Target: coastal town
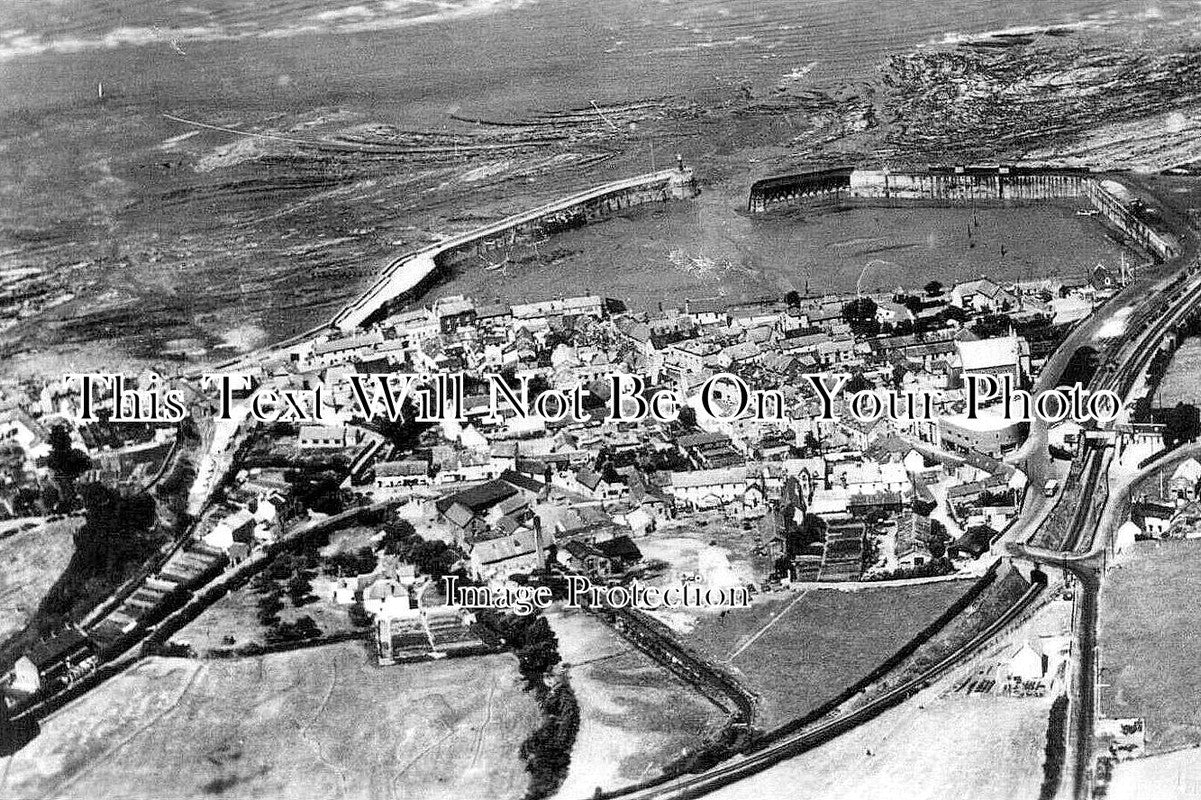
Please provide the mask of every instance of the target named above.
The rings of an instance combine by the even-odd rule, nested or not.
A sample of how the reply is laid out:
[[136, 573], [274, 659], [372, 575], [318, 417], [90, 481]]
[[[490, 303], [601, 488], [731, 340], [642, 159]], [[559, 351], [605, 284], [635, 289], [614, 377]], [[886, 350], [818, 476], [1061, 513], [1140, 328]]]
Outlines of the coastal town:
[[[143, 374], [121, 378], [118, 392], [103, 392], [103, 375], [81, 388], [79, 377], [6, 386], [2, 435], [11, 476], [3, 486], [4, 536], [52, 519], [70, 523], [86, 561], [76, 555], [29, 627], [5, 646], [4, 708], [10, 721], [46, 712], [144, 655], [235, 657], [361, 639], [379, 666], [491, 654], [514, 640], [502, 612], [531, 615], [563, 596], [555, 577], [664, 593], [673, 586], [768, 600], [801, 589], [865, 582], [898, 585], [986, 576], [1028, 492], [1055, 497], [1086, 431], [1071, 419], [1051, 424], [1052, 472], [1036, 487], [1014, 458], [1030, 428], [990, 403], [968, 414], [965, 387], [980, 378], [1027, 388], [1072, 326], [1115, 295], [1134, 273], [1123, 255], [1120, 265], [1097, 264], [1077, 277], [1004, 284], [986, 278], [874, 293], [737, 300], [708, 296], [642, 313], [600, 296], [564, 297], [512, 305], [449, 295], [347, 333], [330, 332], [239, 361], [214, 393], [210, 376]], [[921, 392], [938, 406], [925, 415], [849, 415], [839, 394], [832, 415], [806, 375], [843, 374], [849, 392]], [[417, 412], [414, 391], [365, 415], [365, 381], [387, 388], [399, 375], [460, 376], [456, 413], [428, 419]], [[1200, 467], [1135, 507], [1127, 538], [1163, 535], [1180, 505], [1196, 502]], [[972, 680], [963, 691], [1044, 692], [1059, 668], [1030, 668], [1031, 646], [1057, 653], [1061, 644], [1020, 644], [997, 667], [1023, 678]], [[131, 411], [168, 388], [187, 400], [188, 413], [176, 422], [130, 421]], [[1162, 436], [1164, 411], [1144, 404], [1121, 412], [1130, 436]], [[667, 387], [686, 400], [668, 416], [612, 414]], [[691, 624], [669, 607], [632, 610], [668, 639]], [[782, 398], [786, 413], [738, 415], [746, 387]], [[456, 581], [509, 601], [463, 604]], [[1098, 364], [1080, 361], [1073, 380], [1087, 384]], [[610, 601], [591, 606], [623, 630]], [[282, 396], [310, 399], [274, 415]], [[108, 524], [133, 543], [114, 549]], [[540, 585], [544, 602], [530, 606], [528, 589]], [[695, 542], [691, 552], [670, 547], [680, 536]], [[638, 386], [638, 395], [611, 397], [622, 386]], [[579, 407], [566, 414], [572, 391]]]
[[470, 0], [91, 4], [66, 0], [0, 8], [0, 66], [9, 90], [0, 112], [0, 654], [0, 800], [199, 798], [597, 800], [893, 800], [1187, 800], [1201, 795], [1201, 698], [1191, 600], [1201, 588], [1201, 63], [1201, 8], [1191, 0], [935, 4]]
[[[635, 543], [698, 515], [720, 513], [742, 553], [765, 564], [749, 582], [757, 589], [800, 581], [869, 580], [970, 570], [1015, 515], [1027, 482], [1021, 470], [1003, 461], [1024, 439], [1024, 425], [987, 412], [972, 420], [963, 415], [963, 382], [970, 375], [1009, 376], [1024, 385], [1064, 328], [1114, 291], [1116, 277], [1100, 266], [1086, 279], [1003, 287], [985, 278], [946, 288], [934, 283], [908, 294], [776, 299], [730, 304], [719, 298], [696, 299], [652, 315], [627, 312], [598, 296], [567, 298], [508, 306], [452, 297], [386, 319], [359, 334], [325, 337], [280, 352], [243, 377], [233, 406], [239, 417], [219, 419], [216, 402], [199, 391], [186, 426], [97, 422], [78, 426], [80, 392], [71, 380], [11, 390], [5, 428], [10, 457], [23, 459], [22, 479], [4, 487], [9, 517], [54, 514], [72, 505], [53, 489], [65, 476], [51, 469], [52, 429], [69, 433], [71, 452], [84, 454], [89, 466], [71, 479], [76, 492], [89, 483], [162, 494], [174, 474], [198, 474], [185, 505], [198, 521], [174, 557], [192, 567], [165, 572], [179, 581], [239, 566], [323, 515], [391, 503], [425, 540], [446, 543], [476, 581], [503, 581], [543, 570], [552, 547], [564, 565], [596, 577], [621, 576], [643, 559]], [[434, 374], [497, 372], [540, 392], [584, 384], [598, 420], [562, 422], [504, 407], [508, 414], [491, 415], [487, 387], [478, 382], [463, 400], [463, 420], [422, 426], [412, 419], [354, 418], [352, 378], [405, 371]], [[936, 390], [942, 404], [933, 419], [821, 419], [819, 398], [799, 377], [819, 371], [848, 373], [857, 389], [921, 388]], [[715, 420], [695, 407], [697, 388], [719, 373], [737, 375], [754, 388], [782, 390], [793, 413], [783, 421]], [[694, 401], [673, 421], [614, 422], [603, 415], [613, 374], [639, 376], [647, 387], [676, 386]], [[322, 424], [245, 422], [253, 395], [324, 385]], [[138, 598], [98, 626], [100, 638], [121, 636], [156, 606]], [[140, 391], [187, 380], [147, 373], [136, 378]], [[1080, 430], [1063, 425], [1059, 444], [1072, 446]], [[419, 575], [409, 563], [403, 576], [406, 597]], [[350, 598], [339, 585], [330, 585], [326, 598]]]

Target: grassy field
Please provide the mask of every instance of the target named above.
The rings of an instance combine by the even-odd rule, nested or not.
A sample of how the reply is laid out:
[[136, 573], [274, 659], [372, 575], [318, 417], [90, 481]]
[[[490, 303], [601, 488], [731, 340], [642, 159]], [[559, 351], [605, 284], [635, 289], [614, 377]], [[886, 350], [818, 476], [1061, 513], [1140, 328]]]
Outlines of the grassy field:
[[1156, 756], [1122, 762], [1116, 768], [1106, 796], [1111, 800], [1193, 800], [1201, 795], [1201, 750], [1190, 748]]
[[335, 797], [449, 800], [465, 797], [519, 798], [528, 781], [517, 750], [539, 720], [535, 701], [520, 689], [515, 660], [507, 655], [451, 660], [408, 667], [376, 668], [360, 644], [348, 644], [235, 661], [149, 659], [43, 723], [42, 735], [0, 767], [0, 797], [27, 798], [59, 796], [173, 799], [206, 795], [239, 798], [284, 797], [313, 800]]
[[[232, 592], [214, 604], [172, 638], [176, 641], [189, 643], [200, 655], [215, 648], [238, 647], [253, 643], [266, 644], [268, 630], [257, 619], [259, 596], [249, 585]], [[324, 634], [335, 634], [358, 630], [350, 621], [348, 606], [339, 606], [331, 602], [318, 600], [297, 608], [293, 606], [289, 598], [284, 596], [284, 607], [278, 614], [282, 622], [293, 623], [302, 616], [310, 616]], [[232, 637], [233, 642], [226, 641], [226, 637]]]
[[[976, 670], [991, 670], [1014, 642], [1049, 634], [1065, 634], [1070, 623], [1070, 603], [1063, 602], [1041, 609], [1028, 624], [982, 651], [980, 657], [949, 673], [916, 696], [821, 747], [788, 760], [759, 775], [713, 794], [719, 800], [734, 800], [789, 796], [830, 800], [945, 800], [949, 798], [971, 798], [975, 800], [1032, 800], [1038, 796], [1042, 780], [1048, 716], [1053, 697], [1017, 698], [994, 695], [966, 695], [956, 689]], [[1012, 581], [1002, 578], [996, 596], [1005, 597]], [[988, 599], [979, 603], [987, 614]]]
[[70, 560], [73, 551], [72, 534], [82, 521], [78, 519], [69, 519], [49, 523], [0, 539], [0, 644], [24, 628], [51, 586], [58, 578]]
[[851, 591], [805, 589], [756, 603], [752, 608], [719, 616], [702, 616], [688, 642], [717, 661], [729, 663], [744, 675], [750, 687], [762, 694], [762, 725], [770, 727], [800, 716], [833, 697], [882, 662], [940, 615], [971, 583], [955, 581], [896, 588], [874, 588]]
[[713, 794], [715, 800], [759, 800], [776, 797], [819, 798], [826, 800], [945, 800], [949, 798], [971, 798], [975, 800], [1032, 800], [1039, 795], [1049, 699], [978, 699], [955, 695], [936, 697], [930, 691], [819, 748]]
[[1201, 369], [1201, 339], [1192, 338], [1186, 341], [1174, 354], [1155, 397], [1155, 405], [1167, 407], [1175, 406], [1178, 402], [1195, 403], [1201, 402], [1201, 394], [1196, 379]]
[[[187, 625], [174, 637], [175, 641], [188, 643], [200, 654], [215, 648], [238, 647], [253, 643], [261, 645], [266, 643], [268, 629], [258, 621], [258, 603], [262, 596], [256, 589], [254, 581], [231, 592], [207, 609], [195, 620]], [[284, 607], [279, 613], [280, 621], [291, 624], [304, 615], [311, 617], [324, 634], [336, 634], [358, 630], [350, 620], [349, 606], [338, 605], [327, 599], [317, 598], [296, 608], [286, 593], [283, 598]], [[376, 529], [363, 526], [353, 526], [332, 533], [330, 544], [321, 550], [322, 555], [355, 551], [368, 545]], [[286, 587], [286, 580], [275, 584], [281, 588]]]
[[1201, 540], [1138, 543], [1118, 560], [1120, 567], [1111, 572], [1101, 598], [1100, 612], [1101, 686], [1101, 714], [1112, 717], [1145, 716], [1148, 753], [1155, 753], [1191, 745], [1201, 745], [1201, 680], [1195, 667], [1201, 656], [1201, 636], [1196, 629], [1193, 602], [1201, 588]]
[[632, 647], [608, 627], [581, 612], [565, 612], [548, 616], [560, 640], [560, 650], [564, 661], [570, 664], [571, 683], [581, 707], [581, 724], [567, 778], [557, 797], [567, 800], [579, 800], [592, 794], [597, 786], [610, 790], [659, 773], [663, 767], [724, 723], [724, 714], [706, 699]]

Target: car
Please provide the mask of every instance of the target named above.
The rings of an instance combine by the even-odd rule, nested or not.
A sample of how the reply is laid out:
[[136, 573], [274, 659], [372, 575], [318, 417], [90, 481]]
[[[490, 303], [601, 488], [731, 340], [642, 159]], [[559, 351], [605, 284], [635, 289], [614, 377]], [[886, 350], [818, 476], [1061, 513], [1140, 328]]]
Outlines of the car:
[[1055, 496], [1059, 488], [1059, 481], [1055, 479], [1048, 479], [1044, 486], [1044, 495], [1047, 497], [1051, 497]]

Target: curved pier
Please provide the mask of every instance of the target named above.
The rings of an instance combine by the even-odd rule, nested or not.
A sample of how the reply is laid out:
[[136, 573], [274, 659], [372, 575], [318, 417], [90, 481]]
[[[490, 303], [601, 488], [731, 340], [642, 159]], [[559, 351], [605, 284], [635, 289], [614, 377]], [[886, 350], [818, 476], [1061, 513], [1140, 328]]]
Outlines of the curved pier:
[[687, 199], [698, 193], [692, 170], [681, 165], [676, 168], [637, 176], [591, 188], [585, 191], [509, 217], [492, 224], [453, 237], [400, 257], [389, 264], [374, 285], [335, 316], [332, 324], [343, 331], [350, 331], [373, 319], [391, 304], [418, 294], [445, 266], [504, 247], [589, 223], [612, 213], [642, 204]]

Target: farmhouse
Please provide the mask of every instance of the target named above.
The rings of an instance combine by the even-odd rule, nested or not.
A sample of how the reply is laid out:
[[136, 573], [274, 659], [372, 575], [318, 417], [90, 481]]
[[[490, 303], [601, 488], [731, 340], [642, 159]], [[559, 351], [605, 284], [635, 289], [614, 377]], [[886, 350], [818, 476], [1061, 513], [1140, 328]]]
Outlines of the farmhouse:
[[476, 542], [471, 550], [470, 561], [473, 576], [478, 580], [504, 580], [515, 574], [529, 574], [545, 566], [545, 549], [554, 540], [548, 533], [544, 533], [540, 524], [532, 527], [522, 527], [507, 535]]
[[955, 285], [950, 294], [950, 304], [962, 309], [972, 311], [995, 312], [1015, 307], [1018, 303], [1018, 298], [991, 280], [984, 278], [969, 281]]
[[566, 543], [563, 548], [566, 554], [565, 563], [570, 567], [595, 578], [605, 578], [622, 573], [643, 558], [641, 552], [629, 536], [622, 535], [605, 540], [592, 542], [582, 539], [574, 539]]

